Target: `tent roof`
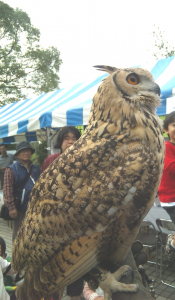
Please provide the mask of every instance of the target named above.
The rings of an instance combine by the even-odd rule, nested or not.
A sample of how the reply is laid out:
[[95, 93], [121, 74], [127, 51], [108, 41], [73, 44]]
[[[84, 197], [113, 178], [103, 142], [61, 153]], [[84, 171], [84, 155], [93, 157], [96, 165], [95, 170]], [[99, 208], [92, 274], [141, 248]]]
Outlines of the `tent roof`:
[[[3, 106], [0, 110], [0, 143], [7, 143], [18, 142], [22, 140], [28, 140], [29, 142], [33, 141], [46, 139], [46, 127], [57, 128], [67, 125], [71, 125], [75, 126], [80, 125], [86, 125], [88, 121], [92, 100], [93, 97], [100, 83], [109, 74], [105, 73], [92, 81], [77, 84], [70, 88], [60, 89], [56, 91], [41, 95], [41, 96], [17, 102]], [[137, 67], [142, 67], [148, 69], [152, 74], [161, 89], [162, 106], [157, 109], [158, 115], [166, 115], [166, 98], [173, 96], [173, 90], [175, 87], [175, 57], [170, 57], [168, 58], [144, 65], [140, 65]]]

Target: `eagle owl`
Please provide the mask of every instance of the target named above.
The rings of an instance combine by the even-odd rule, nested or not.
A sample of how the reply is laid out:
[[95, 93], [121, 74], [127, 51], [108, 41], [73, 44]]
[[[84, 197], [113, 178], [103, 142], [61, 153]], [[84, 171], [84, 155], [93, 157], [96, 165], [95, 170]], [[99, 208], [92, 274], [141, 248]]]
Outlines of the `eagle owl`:
[[26, 215], [13, 246], [12, 261], [13, 268], [18, 272], [25, 271], [24, 281], [19, 287], [17, 293], [19, 299], [39, 299], [63, 288], [82, 276], [106, 258], [116, 262], [123, 261], [137, 234], [140, 224], [152, 205], [158, 188], [163, 168], [164, 154], [164, 144], [160, 120], [155, 112], [157, 107], [160, 103], [160, 88], [154, 81], [151, 74], [146, 70], [138, 68], [119, 69], [107, 66], [96, 66], [97, 68], [108, 72], [109, 76], [103, 80], [94, 97], [87, 127], [81, 138], [54, 161], [44, 172], [36, 183], [32, 191]]

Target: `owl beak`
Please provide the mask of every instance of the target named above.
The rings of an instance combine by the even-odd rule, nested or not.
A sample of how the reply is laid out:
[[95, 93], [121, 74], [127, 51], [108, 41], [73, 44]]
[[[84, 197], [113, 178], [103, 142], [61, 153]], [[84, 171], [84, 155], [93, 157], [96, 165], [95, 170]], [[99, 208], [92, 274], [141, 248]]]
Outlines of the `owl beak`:
[[153, 87], [148, 91], [153, 92], [156, 94], [160, 96], [161, 91], [159, 85], [155, 83], [154, 83]]

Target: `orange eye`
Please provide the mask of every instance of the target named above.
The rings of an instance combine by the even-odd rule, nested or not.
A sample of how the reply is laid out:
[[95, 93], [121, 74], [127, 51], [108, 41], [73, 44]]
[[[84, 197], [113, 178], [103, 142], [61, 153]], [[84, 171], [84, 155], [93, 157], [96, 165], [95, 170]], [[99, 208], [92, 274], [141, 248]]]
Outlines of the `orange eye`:
[[129, 84], [133, 85], [137, 85], [139, 82], [138, 76], [134, 73], [132, 73], [128, 75], [126, 79]]

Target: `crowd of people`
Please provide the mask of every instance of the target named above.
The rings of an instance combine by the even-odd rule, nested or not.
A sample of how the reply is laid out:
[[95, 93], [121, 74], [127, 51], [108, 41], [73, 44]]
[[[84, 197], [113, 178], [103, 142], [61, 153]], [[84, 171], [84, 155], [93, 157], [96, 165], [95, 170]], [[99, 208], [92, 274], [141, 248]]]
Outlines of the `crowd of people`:
[[[79, 139], [80, 135], [79, 130], [72, 126], [65, 126], [59, 133], [55, 148], [61, 151], [48, 156], [43, 163], [40, 171], [39, 167], [31, 162], [31, 157], [35, 150], [31, 147], [29, 143], [25, 141], [19, 143], [16, 147], [16, 153], [13, 155], [7, 154], [7, 150], [6, 145], [0, 145], [1, 156], [0, 157], [0, 173], [1, 187], [3, 184], [3, 197], [5, 205], [8, 207], [10, 216], [14, 219], [13, 226], [12, 240], [14, 240], [26, 212], [30, 194], [33, 187], [40, 174], [62, 153]], [[165, 117], [163, 128], [170, 140], [165, 142], [165, 155], [164, 168], [158, 192], [160, 202], [162, 207], [166, 210], [175, 225], [175, 187], [174, 183], [175, 177], [175, 111]], [[87, 282], [84, 287], [83, 279], [81, 278], [67, 287], [67, 294], [74, 299], [79, 300], [82, 291], [86, 300], [93, 300], [100, 297], [103, 300], [103, 295], [100, 291], [96, 292], [89, 289]], [[6, 260], [0, 244], [0, 278], [2, 273], [6, 270], [9, 264]], [[175, 252], [175, 234], [167, 237], [166, 251], [171, 252]], [[15, 197], [20, 197], [20, 206], [16, 209], [15, 202]], [[58, 294], [53, 294], [53, 300], [58, 299]], [[5, 293], [6, 297], [0, 299], [10, 299]], [[0, 291], [2, 283], [0, 280]], [[13, 163], [14, 159], [17, 162]], [[11, 269], [11, 274], [14, 272]]]

